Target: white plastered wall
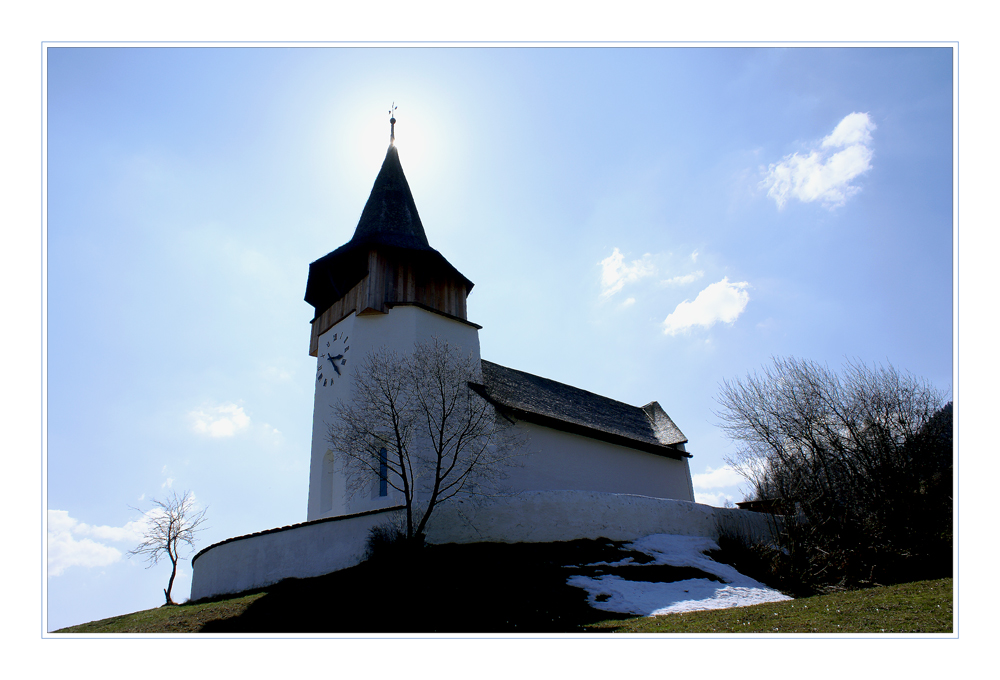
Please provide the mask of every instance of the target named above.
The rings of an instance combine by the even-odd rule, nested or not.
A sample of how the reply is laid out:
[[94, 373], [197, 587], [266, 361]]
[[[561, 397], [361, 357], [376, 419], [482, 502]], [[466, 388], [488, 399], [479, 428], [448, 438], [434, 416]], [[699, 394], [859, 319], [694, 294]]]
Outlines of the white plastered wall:
[[[585, 491], [528, 491], [486, 504], [450, 502], [435, 508], [425, 537], [431, 544], [489, 542], [546, 542], [604, 538], [617, 541], [629, 541], [653, 534], [673, 534], [717, 538], [719, 518], [747, 533], [765, 539], [776, 525], [776, 517], [741, 510], [717, 508], [685, 501]], [[402, 509], [305, 524], [237, 539], [213, 546], [200, 553], [193, 565], [191, 599], [234, 593], [270, 585], [288, 577], [304, 578], [328, 573], [356, 565], [364, 558], [365, 543], [371, 527], [402, 518]]]
[[286, 578], [305, 578], [318, 576], [356, 565], [364, 559], [367, 539], [371, 528], [384, 522], [400, 511], [370, 514], [333, 521], [301, 525], [280, 530], [240, 538], [213, 546], [197, 556], [193, 566], [191, 600], [223, 594], [241, 592], [272, 584]]
[[529, 438], [527, 447], [528, 453], [518, 459], [518, 466], [510, 469], [509, 485], [516, 490], [574, 490], [637, 495], [691, 501], [695, 500], [687, 458], [678, 460], [522, 421], [517, 426], [525, 431]]
[[342, 369], [343, 376], [334, 376], [333, 385], [317, 383], [315, 393], [307, 520], [362, 512], [399, 504], [402, 498], [390, 487], [388, 497], [377, 496], [377, 480], [372, 479], [372, 492], [348, 497], [346, 490], [346, 480], [338, 473], [329, 453], [327, 438], [328, 429], [333, 417], [333, 407], [340, 399], [350, 399], [351, 376], [369, 352], [382, 348], [404, 353], [412, 352], [416, 343], [436, 339], [447, 342], [464, 353], [471, 354], [477, 363], [481, 357], [477, 327], [412, 305], [400, 305], [390, 309], [388, 313], [351, 314], [320, 336], [317, 368], [327, 369], [324, 360], [328, 342], [332, 350], [346, 335], [349, 349], [343, 353], [349, 361]]

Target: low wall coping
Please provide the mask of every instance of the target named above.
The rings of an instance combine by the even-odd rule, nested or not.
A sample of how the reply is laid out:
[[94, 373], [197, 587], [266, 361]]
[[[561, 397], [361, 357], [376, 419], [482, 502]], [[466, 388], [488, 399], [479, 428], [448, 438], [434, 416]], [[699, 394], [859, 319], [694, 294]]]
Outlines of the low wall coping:
[[191, 561], [192, 569], [196, 560], [203, 554], [215, 548], [225, 544], [268, 534], [277, 533], [313, 525], [344, 520], [381, 513], [405, 509], [406, 505], [397, 505], [346, 515], [327, 517], [275, 528], [229, 538], [206, 547], [195, 554]]

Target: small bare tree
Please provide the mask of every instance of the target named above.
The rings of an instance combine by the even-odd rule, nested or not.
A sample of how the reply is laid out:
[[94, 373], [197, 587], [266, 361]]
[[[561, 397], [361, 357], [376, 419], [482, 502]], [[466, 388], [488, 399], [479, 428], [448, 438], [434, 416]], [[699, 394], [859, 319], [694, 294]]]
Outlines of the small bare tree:
[[446, 342], [435, 340], [428, 343], [418, 343], [410, 356], [382, 348], [368, 355], [354, 374], [352, 399], [334, 405], [334, 419], [327, 432], [336, 463], [346, 477], [350, 496], [369, 490], [377, 482], [400, 493], [406, 506], [406, 539], [420, 541], [431, 514], [439, 504], [459, 496], [472, 498], [504, 495], [509, 491], [503, 484], [526, 442], [511, 422], [469, 386], [482, 382], [480, 363]]
[[164, 555], [169, 558], [172, 568], [167, 588], [163, 590], [167, 604], [175, 604], [171, 596], [172, 587], [176, 576], [180, 544], [184, 543], [193, 548], [195, 532], [201, 531], [207, 509], [195, 510], [193, 493], [186, 491], [179, 497], [175, 493], [163, 501], [154, 499], [153, 504], [157, 507], [147, 515], [147, 528], [144, 533], [144, 540], [135, 548], [128, 552], [129, 556], [136, 555], [144, 555], [149, 563], [148, 568], [158, 563]]

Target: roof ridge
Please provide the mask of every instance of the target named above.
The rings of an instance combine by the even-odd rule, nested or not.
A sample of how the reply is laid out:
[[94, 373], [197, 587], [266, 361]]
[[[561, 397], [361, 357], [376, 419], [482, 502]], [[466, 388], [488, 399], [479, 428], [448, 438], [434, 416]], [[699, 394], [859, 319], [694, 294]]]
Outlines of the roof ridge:
[[488, 363], [498, 367], [537, 379], [543, 381], [556, 384], [606, 400], [632, 408], [644, 408], [622, 401], [562, 382], [517, 369], [515, 369], [482, 359], [482, 363]]

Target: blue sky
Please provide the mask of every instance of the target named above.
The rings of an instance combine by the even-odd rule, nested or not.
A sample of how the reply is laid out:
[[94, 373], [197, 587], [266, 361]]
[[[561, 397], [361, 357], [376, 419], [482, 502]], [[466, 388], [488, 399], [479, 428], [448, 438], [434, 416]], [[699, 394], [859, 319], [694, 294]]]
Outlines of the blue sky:
[[[47, 503], [49, 522], [49, 629], [159, 605], [169, 570], [126, 559], [142, 511], [170, 491], [190, 490], [210, 510], [199, 548], [229, 537], [305, 520], [314, 360], [307, 356], [311, 307], [302, 300], [309, 263], [350, 239], [387, 147], [389, 104], [397, 103], [397, 145], [429, 242], [476, 285], [469, 299], [469, 319], [479, 324], [483, 358], [638, 405], [657, 399], [688, 437], [697, 498], [710, 504], [743, 498], [725, 457], [733, 452], [713, 413], [719, 382], [754, 371], [776, 354], [813, 359], [838, 368], [847, 359], [890, 363], [927, 379], [944, 393], [952, 390], [952, 52], [946, 48], [104, 48], [50, 48], [47, 75], [48, 414]], [[186, 561], [175, 592], [186, 597], [191, 569]]]

